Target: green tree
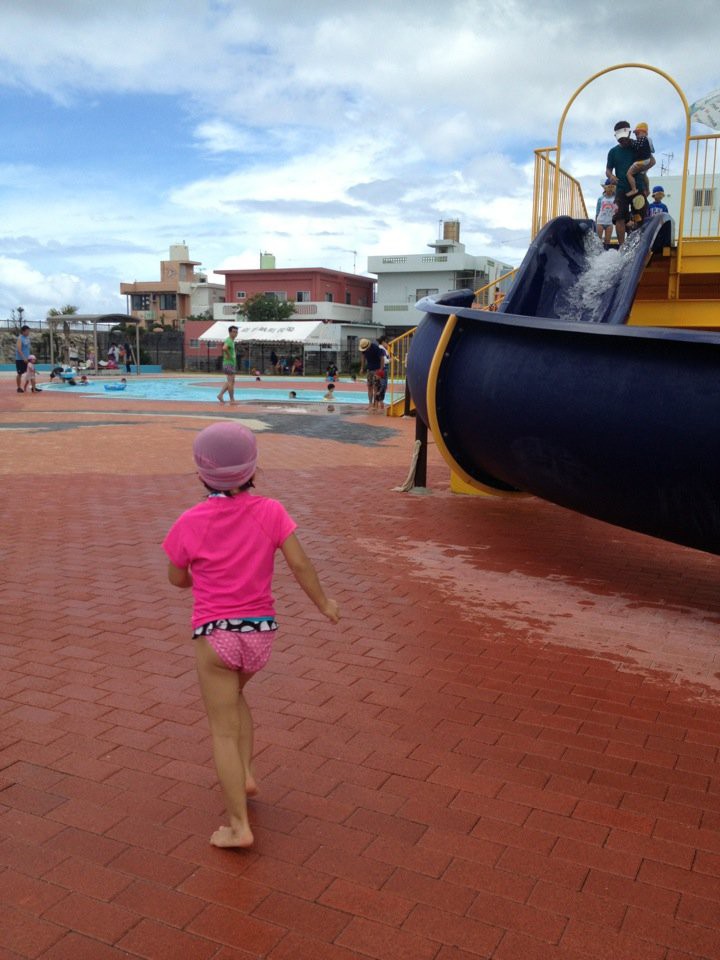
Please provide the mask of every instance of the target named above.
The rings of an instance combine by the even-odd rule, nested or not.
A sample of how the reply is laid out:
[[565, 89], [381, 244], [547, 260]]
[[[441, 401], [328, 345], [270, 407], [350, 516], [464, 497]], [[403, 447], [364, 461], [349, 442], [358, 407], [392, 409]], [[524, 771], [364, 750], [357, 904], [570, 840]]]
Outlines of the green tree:
[[273, 296], [267, 296], [262, 293], [249, 298], [242, 304], [238, 306], [237, 314], [244, 316], [250, 322], [262, 322], [281, 321], [289, 319], [295, 311], [295, 302], [291, 300], [282, 301]]
[[73, 315], [77, 314], [79, 309], [77, 306], [68, 304], [60, 308], [52, 308], [48, 311], [47, 316], [54, 317]]

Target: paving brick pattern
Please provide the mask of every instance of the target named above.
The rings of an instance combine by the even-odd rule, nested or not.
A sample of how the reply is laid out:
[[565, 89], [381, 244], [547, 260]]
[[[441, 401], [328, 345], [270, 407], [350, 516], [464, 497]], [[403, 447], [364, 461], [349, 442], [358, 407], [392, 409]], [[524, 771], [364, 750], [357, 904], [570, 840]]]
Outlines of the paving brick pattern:
[[192, 434], [216, 414], [212, 407], [114, 401], [49, 393], [20, 397], [4, 377], [0, 410], [3, 497], [0, 587], [0, 959], [303, 960], [691, 960], [720, 957], [720, 593], [720, 559], [608, 527], [540, 502], [457, 497], [447, 491], [447, 472], [431, 449], [428, 496], [392, 493], [408, 470], [414, 424], [359, 415], [331, 420], [304, 431], [253, 406], [222, 411], [254, 422], [260, 434], [261, 491], [284, 500], [344, 619], [333, 629], [310, 606], [279, 562], [276, 587], [281, 628], [270, 665], [247, 689], [257, 722], [257, 769], [262, 793], [250, 806], [256, 844], [252, 852], [217, 851], [207, 839], [224, 815], [188, 640], [189, 598], [167, 585], [160, 542], [173, 519], [200, 495], [189, 452]]

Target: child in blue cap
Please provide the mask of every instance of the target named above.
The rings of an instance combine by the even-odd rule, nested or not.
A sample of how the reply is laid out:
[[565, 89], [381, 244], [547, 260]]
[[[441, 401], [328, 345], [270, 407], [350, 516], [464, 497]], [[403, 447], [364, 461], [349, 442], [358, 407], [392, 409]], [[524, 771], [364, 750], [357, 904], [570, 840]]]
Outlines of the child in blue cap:
[[667, 206], [662, 202], [665, 194], [662, 185], [658, 185], [652, 188], [652, 192], [653, 201], [649, 206], [649, 214], [652, 216], [664, 213], [669, 213]]

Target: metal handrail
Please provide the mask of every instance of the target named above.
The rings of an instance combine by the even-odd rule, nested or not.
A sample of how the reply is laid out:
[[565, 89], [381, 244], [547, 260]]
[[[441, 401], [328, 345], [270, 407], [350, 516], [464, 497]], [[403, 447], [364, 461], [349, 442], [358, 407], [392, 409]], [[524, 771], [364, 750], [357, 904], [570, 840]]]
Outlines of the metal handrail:
[[531, 236], [534, 238], [542, 227], [556, 216], [566, 215], [576, 219], [588, 219], [588, 214], [581, 185], [574, 177], [558, 167], [554, 158], [557, 154], [557, 147], [543, 147], [535, 150], [535, 164]]
[[405, 396], [405, 384], [406, 378], [407, 356], [412, 338], [417, 328], [414, 327], [390, 341], [387, 345], [390, 355], [390, 360], [387, 402], [389, 406]]
[[[690, 226], [678, 240], [720, 239], [720, 197], [716, 197], [716, 192], [720, 194], [720, 134], [695, 135], [689, 138], [689, 152], [692, 156], [689, 163], [686, 177], [691, 198], [689, 214]], [[709, 193], [714, 203], [709, 205], [693, 203], [698, 190], [705, 194]]]
[[[390, 355], [390, 364], [387, 397], [389, 407], [402, 398], [406, 398], [406, 381], [407, 357], [412, 339], [417, 327], [414, 327], [395, 338], [387, 344]], [[518, 267], [496, 278], [474, 291], [475, 297], [473, 304], [474, 309], [489, 311], [495, 311], [506, 295], [498, 289], [499, 284], [516, 274]], [[487, 295], [495, 288], [492, 299]]]

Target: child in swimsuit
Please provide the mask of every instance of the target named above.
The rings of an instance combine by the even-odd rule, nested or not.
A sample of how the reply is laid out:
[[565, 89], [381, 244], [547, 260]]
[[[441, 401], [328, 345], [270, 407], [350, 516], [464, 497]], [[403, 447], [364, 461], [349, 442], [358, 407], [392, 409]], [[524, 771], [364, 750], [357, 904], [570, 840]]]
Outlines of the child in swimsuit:
[[598, 198], [596, 206], [596, 226], [598, 237], [603, 240], [605, 249], [609, 249], [612, 235], [613, 225], [613, 219], [617, 211], [617, 206], [615, 200], [615, 185], [612, 180], [608, 178], [603, 183], [603, 194]]
[[26, 370], [24, 376], [24, 383], [23, 390], [26, 392], [29, 388], [31, 392], [42, 392], [40, 388], [37, 387], [36, 382], [37, 371], [36, 370], [36, 357], [32, 354], [28, 356]]
[[192, 447], [198, 475], [209, 493], [200, 503], [183, 513], [173, 525], [163, 543], [168, 559], [168, 579], [175, 587], [192, 589], [194, 601], [192, 619], [198, 676], [211, 731], [214, 759], [230, 822], [213, 833], [209, 842], [218, 847], [250, 847], [254, 838], [248, 821], [247, 798], [257, 792], [252, 766], [253, 722], [243, 691], [250, 678], [268, 662], [276, 625], [272, 586], [274, 554], [279, 548], [301, 588], [332, 624], [340, 620], [338, 603], [326, 596], [314, 568], [295, 534], [296, 525], [280, 502], [251, 494], [257, 461], [256, 439], [250, 430], [235, 421], [222, 421], [205, 428], [196, 437]]

